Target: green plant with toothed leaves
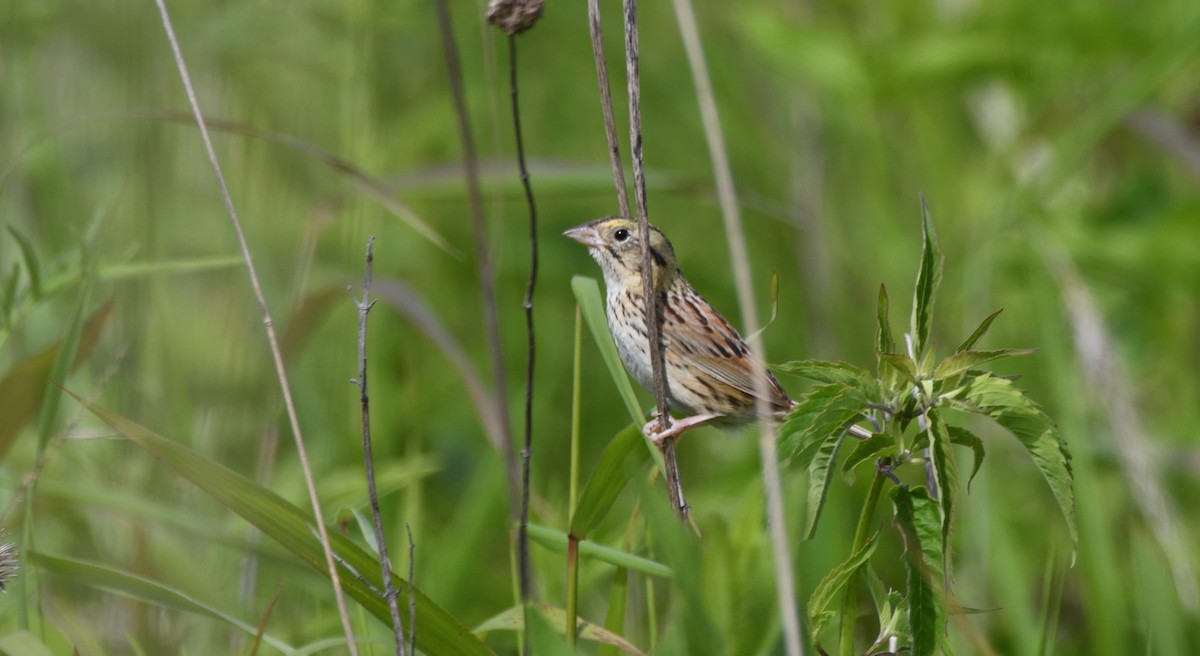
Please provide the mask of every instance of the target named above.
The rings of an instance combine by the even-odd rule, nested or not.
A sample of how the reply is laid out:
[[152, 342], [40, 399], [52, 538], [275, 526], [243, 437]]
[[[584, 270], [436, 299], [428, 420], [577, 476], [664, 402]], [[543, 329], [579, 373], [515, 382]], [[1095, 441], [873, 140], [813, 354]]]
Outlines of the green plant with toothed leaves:
[[[928, 208], [922, 197], [922, 252], [915, 288], [911, 323], [900, 351], [890, 326], [887, 290], [881, 286], [878, 300], [877, 361], [875, 373], [841, 362], [806, 360], [781, 365], [778, 370], [807, 378], [817, 383], [799, 402], [780, 430], [780, 452], [793, 468], [806, 470], [809, 477], [805, 536], [813, 537], [840, 458], [842, 472], [849, 476], [855, 468], [873, 460], [872, 481], [857, 524], [849, 557], [830, 571], [815, 589], [807, 608], [810, 637], [817, 645], [834, 618], [840, 616], [839, 655], [903, 651], [920, 656], [943, 650], [948, 613], [965, 611], [953, 601], [950, 576], [950, 541], [960, 475], [951, 445], [967, 446], [974, 452], [973, 479], [984, 458], [983, 440], [964, 427], [949, 424], [942, 412], [949, 409], [987, 416], [1013, 434], [1027, 450], [1048, 483], [1063, 513], [1072, 542], [1077, 541], [1070, 455], [1052, 420], [1009, 379], [979, 368], [998, 359], [1032, 353], [1026, 349], [976, 350], [999, 311], [988, 316], [951, 354], [937, 359], [930, 338], [934, 299], [942, 275], [943, 261]], [[888, 590], [870, 566], [880, 533], [870, 531], [875, 510], [889, 481], [894, 524], [904, 545], [907, 573], [904, 591]], [[855, 650], [857, 602], [862, 584], [866, 583], [878, 613], [879, 634], [865, 652]], [[896, 472], [911, 467], [924, 468], [925, 486], [905, 485]], [[843, 445], [854, 447], [843, 459]], [[830, 609], [841, 595], [841, 609]]]

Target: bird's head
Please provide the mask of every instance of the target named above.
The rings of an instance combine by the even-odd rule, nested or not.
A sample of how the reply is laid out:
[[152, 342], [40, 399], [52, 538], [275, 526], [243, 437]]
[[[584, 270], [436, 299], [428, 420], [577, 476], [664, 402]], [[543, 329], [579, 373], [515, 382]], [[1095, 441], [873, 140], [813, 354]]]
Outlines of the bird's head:
[[[635, 285], [634, 291], [641, 292], [641, 230], [637, 221], [621, 217], [610, 217], [595, 220], [567, 230], [564, 235], [588, 247], [589, 252], [602, 268], [608, 288], [628, 288]], [[654, 276], [655, 290], [665, 290], [681, 279], [672, 246], [660, 230], [650, 225], [650, 255]]]

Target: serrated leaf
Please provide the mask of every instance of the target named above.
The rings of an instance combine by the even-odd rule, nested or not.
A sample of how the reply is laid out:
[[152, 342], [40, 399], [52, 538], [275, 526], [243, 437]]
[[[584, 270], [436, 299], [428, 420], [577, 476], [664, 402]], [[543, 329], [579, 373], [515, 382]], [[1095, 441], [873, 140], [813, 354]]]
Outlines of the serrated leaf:
[[[802, 437], [807, 434], [817, 417], [828, 408], [837, 403], [840, 397], [846, 393], [849, 388], [840, 382], [815, 386], [799, 398], [796, 405], [781, 425], [779, 430], [778, 445], [780, 460], [786, 464], [806, 467], [811, 457], [811, 450], [802, 457], [801, 448], [816, 448], [813, 444], [802, 444]], [[792, 462], [798, 458], [799, 462]]]
[[[151, 431], [114, 412], [86, 400], [67, 390], [69, 394], [105, 423], [243, 518], [323, 575], [328, 575], [323, 549], [315, 537], [312, 517], [276, 494], [220, 464]], [[422, 651], [432, 654], [488, 655], [494, 653], [456, 619], [416, 588], [394, 573], [393, 584], [401, 599], [407, 599], [410, 591], [416, 607], [417, 643]], [[392, 625], [386, 601], [359, 577], [374, 581], [379, 589], [379, 562], [354, 542], [334, 531], [329, 531], [332, 548], [345, 567], [339, 568], [338, 575], [344, 591], [384, 625]], [[401, 618], [407, 623], [407, 612]]]
[[933, 307], [937, 289], [941, 281], [944, 261], [937, 239], [928, 205], [923, 195], [920, 197], [922, 220], [922, 251], [914, 293], [913, 310], [911, 322], [911, 330], [914, 340], [914, 355], [920, 357], [927, 345], [931, 330]]
[[918, 377], [917, 366], [914, 360], [908, 356], [904, 354], [889, 352], [882, 352], [877, 354], [882, 362], [887, 364], [909, 382], [913, 384], [918, 384]]
[[892, 352], [895, 350], [895, 342], [890, 324], [889, 311], [889, 300], [885, 285], [881, 284], [879, 291], [877, 305], [877, 321], [876, 350], [881, 353]]
[[861, 463], [878, 455], [884, 451], [895, 446], [895, 441], [892, 436], [886, 433], [874, 433], [868, 438], [858, 443], [855, 448], [843, 463], [842, 471], [849, 471]]
[[[24, 554], [31, 564], [44, 571], [62, 576], [73, 582], [104, 590], [164, 608], [179, 610], [218, 619], [252, 636], [258, 636], [258, 628], [227, 613], [218, 606], [206, 603], [185, 592], [160, 582], [117, 569], [107, 565], [37, 552]], [[261, 640], [286, 653], [293, 651], [292, 647], [268, 634], [263, 634]]]
[[[630, 553], [594, 542], [580, 539], [578, 543], [580, 556], [600, 561], [653, 576], [668, 578], [673, 577], [673, 572], [668, 566]], [[533, 524], [528, 524], [528, 534], [531, 540], [553, 551], [566, 554], [569, 537], [563, 532]]]
[[927, 491], [922, 488], [910, 489], [905, 486], [896, 486], [891, 493], [895, 513], [894, 519], [904, 542], [906, 557], [909, 623], [913, 641], [912, 652], [915, 656], [930, 656], [936, 652], [944, 636], [945, 612], [942, 593], [933, 586], [944, 579], [944, 566], [940, 559], [942, 551], [939, 505], [930, 498]]
[[1003, 308], [997, 310], [983, 320], [973, 333], [957, 347], [955, 352], [967, 351], [973, 348], [976, 343], [985, 336], [992, 323], [1003, 310]]
[[868, 372], [856, 366], [847, 363], [811, 359], [790, 362], [772, 367], [778, 371], [798, 376], [821, 383], [837, 383], [864, 388], [874, 385], [874, 381]]
[[[628, 653], [643, 655], [643, 652], [623, 637], [595, 624], [579, 618], [577, 622], [579, 638], [616, 647]], [[520, 631], [524, 629], [524, 609], [520, 606], [514, 606], [483, 622], [474, 629], [474, 633], [486, 633], [499, 630], [512, 631]], [[565, 610], [546, 604], [538, 603], [533, 605], [550, 627], [560, 634], [565, 633], [566, 614]]]
[[645, 417], [637, 401], [636, 396], [619, 356], [608, 327], [602, 299], [597, 281], [593, 278], [575, 275], [572, 279], [572, 287], [575, 297], [581, 308], [583, 316], [600, 352], [601, 356], [618, 391], [627, 408], [632, 421], [636, 424], [644, 423]]
[[955, 405], [966, 409], [973, 406], [1004, 427], [1017, 438], [1030, 454], [1052, 491], [1064, 516], [1073, 542], [1078, 541], [1075, 513], [1071, 456], [1054, 423], [1043, 411], [1009, 380], [985, 373], [971, 380], [964, 393], [965, 403]]
[[948, 426], [949, 435], [952, 443], [964, 446], [970, 447], [974, 454], [974, 463], [972, 471], [968, 481], [968, 492], [974, 478], [978, 472], [980, 468], [985, 455], [984, 447], [981, 439], [966, 429], [956, 426]]
[[941, 380], [952, 378], [976, 367], [981, 364], [1008, 357], [1022, 356], [1034, 353], [1035, 349], [1023, 349], [1007, 348], [984, 351], [975, 351], [967, 350], [959, 351], [943, 359], [937, 366], [934, 372], [934, 379]]
[[879, 533], [875, 532], [861, 548], [844, 561], [832, 569], [821, 581], [814, 590], [807, 607], [811, 639], [815, 644], [828, 621], [836, 615], [826, 609], [851, 576], [866, 564], [877, 546]]
[[586, 538], [605, 516], [620, 493], [634, 474], [641, 470], [649, 459], [650, 452], [644, 446], [644, 438], [638, 426], [630, 426], [619, 433], [609, 442], [601, 456], [591, 477], [584, 486], [571, 523], [571, 534], [580, 539]]
[[949, 562], [950, 536], [958, 482], [957, 465], [952, 448], [949, 432], [946, 425], [937, 412], [930, 412], [926, 414], [930, 445], [930, 450], [932, 469], [936, 486], [936, 499], [939, 504], [941, 519], [941, 540], [942, 552], [938, 555], [942, 562]]
[[844, 439], [844, 430], [829, 434], [820, 442], [808, 467], [808, 485], [806, 523], [803, 533], [806, 539], [811, 539], [815, 534], [835, 469], [837, 454]]
[[30, 282], [30, 289], [32, 297], [36, 299], [40, 297], [42, 292], [41, 281], [42, 277], [40, 263], [33, 245], [26, 235], [16, 229], [16, 227], [10, 224], [9, 231], [17, 242]]

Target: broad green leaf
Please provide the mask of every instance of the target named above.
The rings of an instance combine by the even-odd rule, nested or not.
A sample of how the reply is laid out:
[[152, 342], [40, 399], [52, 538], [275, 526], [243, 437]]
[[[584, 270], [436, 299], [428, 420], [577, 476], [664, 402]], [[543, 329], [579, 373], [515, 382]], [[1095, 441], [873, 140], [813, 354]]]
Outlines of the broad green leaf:
[[877, 455], [890, 448], [895, 446], [895, 441], [892, 436], [886, 433], [874, 433], [871, 437], [859, 442], [844, 462], [842, 467], [843, 471], [850, 471], [859, 464]]
[[[225, 612], [215, 605], [205, 603], [182, 591], [164, 584], [102, 564], [30, 551], [26, 556], [31, 564], [42, 570], [64, 577], [74, 582], [111, 592], [161, 607], [202, 615], [221, 620], [251, 636], [257, 636], [260, 630], [254, 625], [243, 621]], [[286, 653], [293, 651], [292, 647], [268, 634], [263, 634], [261, 640]]]
[[32, 298], [36, 299], [40, 297], [42, 292], [41, 281], [41, 266], [35, 250], [27, 236], [10, 224], [8, 228], [10, 233], [16, 240], [24, 262], [27, 273], [30, 279], [30, 291]]
[[810, 638], [816, 644], [820, 634], [830, 619], [835, 615], [826, 609], [851, 576], [867, 563], [878, 543], [879, 534], [877, 531], [863, 546], [846, 560], [835, 567], [824, 577], [814, 590], [809, 600], [807, 608]]
[[938, 555], [942, 562], [949, 562], [950, 536], [958, 484], [957, 463], [955, 459], [947, 426], [935, 410], [926, 414], [930, 446], [931, 463], [937, 489], [936, 496], [941, 513], [941, 542], [943, 551]]
[[790, 362], [775, 366], [775, 370], [809, 379], [821, 383], [837, 383], [864, 388], [872, 386], [875, 382], [870, 374], [857, 366], [842, 362], [835, 362], [810, 359]]
[[1049, 485], [1064, 515], [1072, 541], [1077, 543], [1078, 535], [1076, 525], [1071, 456], [1054, 423], [1043, 411], [1009, 380], [989, 374], [984, 374], [971, 379], [963, 397], [1013, 434], [1027, 450]]
[[591, 477], [583, 488], [571, 525], [571, 534], [580, 539], [586, 538], [605, 516], [620, 493], [633, 475], [642, 469], [649, 457], [649, 452], [644, 446], [644, 438], [637, 425], [624, 429], [609, 442], [601, 456]]
[[[579, 552], [581, 556], [590, 558], [650, 575], [671, 578], [673, 574], [670, 568], [660, 563], [617, 549], [586, 540], [579, 540]], [[564, 554], [567, 552], [568, 536], [560, 531], [533, 524], [528, 524], [528, 534], [531, 540], [555, 552]]]
[[53, 656], [53, 652], [45, 643], [32, 633], [25, 630], [17, 630], [0, 637], [0, 654], [7, 656]]
[[955, 353], [959, 352], [971, 350], [980, 339], [985, 336], [992, 323], [1003, 310], [1003, 307], [985, 318], [970, 336], [956, 348]]
[[[579, 618], [577, 624], [580, 638], [606, 645], [610, 645], [632, 654], [644, 654], [639, 649], [623, 637], [595, 624]], [[524, 614], [521, 606], [514, 606], [486, 620], [474, 629], [474, 633], [481, 634], [497, 631], [522, 631], [524, 627]], [[538, 603], [534, 607], [548, 625], [561, 634], [565, 632], [566, 611], [547, 604]]]
[[922, 220], [922, 251], [914, 293], [911, 329], [914, 341], [914, 356], [920, 357], [927, 346], [931, 330], [933, 307], [937, 289], [941, 280], [944, 261], [938, 242], [927, 202], [923, 195], [920, 197]]
[[980, 468], [985, 455], [985, 451], [981, 439], [966, 429], [956, 426], [948, 426], [949, 435], [952, 443], [971, 448], [974, 454], [974, 463], [972, 471], [968, 481], [968, 492], [970, 489], [970, 485]]
[[99, 277], [106, 280], [115, 280], [136, 277], [187, 274], [242, 267], [244, 261], [240, 255], [229, 255], [198, 258], [145, 262], [126, 262], [102, 265], [98, 269]]
[[[88, 401], [68, 391], [73, 397], [104, 422], [246, 520], [324, 576], [328, 574], [322, 547], [316, 538], [313, 518], [273, 492], [260, 486], [222, 465], [159, 435], [109, 410]], [[407, 600], [410, 592], [415, 603], [418, 647], [429, 654], [487, 655], [494, 653], [456, 619], [399, 576], [393, 575], [393, 584], [400, 598]], [[385, 600], [358, 577], [363, 576], [379, 588], [379, 562], [356, 544], [335, 531], [330, 531], [329, 536], [334, 551], [345, 566], [338, 571], [344, 591], [380, 621], [390, 627], [390, 615]]]
[[890, 324], [889, 311], [889, 299], [885, 285], [881, 284], [879, 291], [877, 305], [877, 325], [876, 350], [881, 353], [893, 352], [895, 349], [895, 342]]
[[904, 379], [913, 384], [918, 384], [918, 377], [917, 366], [913, 359], [904, 354], [889, 352], [884, 353], [877, 353], [880, 360], [902, 375]]
[[969, 350], [959, 351], [943, 359], [937, 366], [934, 372], [934, 378], [938, 380], [945, 380], [959, 375], [984, 363], [1008, 357], [1022, 356], [1034, 353], [1035, 349], [1021, 349], [1008, 348], [1004, 349], [981, 351], [973, 351]]
[[607, 324], [603, 303], [598, 284], [592, 277], [576, 276], [572, 278], [572, 288], [585, 320], [616, 387], [634, 423], [640, 425], [645, 422], [645, 417], [637, 401], [635, 393], [620, 359]]
[[944, 594], [936, 586], [942, 585], [945, 569], [939, 555], [943, 552], [938, 504], [931, 499], [924, 488], [909, 489], [905, 486], [896, 486], [891, 493], [895, 513], [894, 517], [904, 542], [906, 556], [909, 622], [913, 640], [912, 653], [916, 656], [928, 656], [936, 653], [943, 637], [946, 614], [943, 605]]
[[808, 483], [806, 525], [802, 534], [807, 539], [811, 539], [815, 533], [835, 470], [837, 454], [844, 438], [844, 430], [828, 434], [820, 443], [812, 460], [808, 467]]
[[[51, 381], [51, 370], [59, 359], [59, 353], [64, 343], [60, 342], [14, 365], [0, 382], [0, 441], [0, 462], [5, 458], [21, 427], [33, 417], [42, 405]], [[90, 355], [111, 315], [114, 304], [110, 301], [95, 311], [84, 325], [79, 336], [72, 367], [77, 367]]]
[[877, 653], [876, 649], [885, 646], [889, 638], [898, 634], [901, 622], [905, 619], [904, 614], [904, 596], [900, 591], [887, 588], [872, 566], [868, 563], [862, 570], [877, 613], [879, 632], [875, 645], [866, 653]]

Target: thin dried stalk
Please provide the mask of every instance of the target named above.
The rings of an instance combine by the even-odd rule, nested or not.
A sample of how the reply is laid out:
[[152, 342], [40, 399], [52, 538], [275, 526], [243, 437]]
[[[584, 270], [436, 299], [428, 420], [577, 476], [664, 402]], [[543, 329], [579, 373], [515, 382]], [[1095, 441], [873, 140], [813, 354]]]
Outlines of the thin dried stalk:
[[610, 87], [602, 40], [599, 0], [588, 0], [589, 31], [597, 75], [609, 155], [617, 196], [620, 215], [624, 217], [631, 217], [621, 157], [619, 143], [616, 132]]
[[745, 332], [749, 335], [752, 356], [757, 364], [754, 385], [758, 418], [761, 429], [759, 441], [762, 473], [766, 496], [769, 529], [772, 545], [781, 617], [787, 653], [791, 656], [803, 655], [796, 601], [795, 586], [788, 545], [774, 421], [769, 402], [770, 397], [756, 307], [752, 288], [750, 267], [732, 175], [710, 80], [701, 45], [691, 0], [672, 0], [692, 73], [710, 155], [726, 232]]
[[261, 310], [271, 352], [310, 501], [318, 534], [323, 550], [349, 652], [353, 656], [357, 656], [357, 647], [347, 610], [335, 560], [326, 529], [313, 475], [272, 320], [243, 230], [221, 169], [179, 45], [164, 0], [156, 0], [162, 21], [189, 103], [194, 115], [229, 218], [233, 227], [255, 296]]

